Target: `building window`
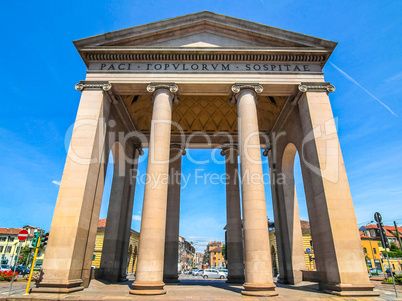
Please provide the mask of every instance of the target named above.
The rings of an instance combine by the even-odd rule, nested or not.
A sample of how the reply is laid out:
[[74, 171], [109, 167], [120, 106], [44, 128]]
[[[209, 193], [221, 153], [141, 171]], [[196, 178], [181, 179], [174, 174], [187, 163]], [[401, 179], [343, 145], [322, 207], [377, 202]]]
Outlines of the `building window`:
[[9, 242], [13, 242], [14, 241], [14, 237], [9, 237]]
[[377, 254], [376, 248], [373, 248], [374, 255], [375, 254]]
[[11, 249], [12, 247], [11, 246], [7, 246], [5, 252], [6, 253], [11, 253]]
[[0, 253], [2, 253], [4, 248], [3, 246], [0, 246]]
[[364, 247], [363, 250], [364, 254], [367, 254], [367, 248]]
[[0, 241], [3, 242], [7, 241], [6, 240], [6, 237], [0, 237]]

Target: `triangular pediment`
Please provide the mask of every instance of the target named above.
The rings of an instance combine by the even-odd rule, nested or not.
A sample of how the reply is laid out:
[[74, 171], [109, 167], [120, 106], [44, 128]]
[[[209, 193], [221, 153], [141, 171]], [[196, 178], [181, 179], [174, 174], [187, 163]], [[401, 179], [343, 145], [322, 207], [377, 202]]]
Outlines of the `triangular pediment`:
[[252, 22], [205, 11], [129, 28], [75, 41], [74, 43], [79, 51], [84, 48], [111, 47], [130, 47], [141, 48], [145, 47], [160, 48], [257, 48], [299, 48], [319, 49], [332, 51], [337, 44], [334, 42]]

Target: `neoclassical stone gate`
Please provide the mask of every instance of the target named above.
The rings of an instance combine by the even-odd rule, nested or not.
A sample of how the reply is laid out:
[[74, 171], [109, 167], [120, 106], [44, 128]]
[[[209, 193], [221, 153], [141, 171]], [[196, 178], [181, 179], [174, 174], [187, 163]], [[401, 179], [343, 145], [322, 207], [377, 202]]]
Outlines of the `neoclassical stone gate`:
[[[109, 152], [114, 154], [114, 173], [101, 266], [104, 278], [111, 281], [125, 280], [128, 243], [134, 197], [136, 166], [143, 147], [149, 149], [147, 173], [150, 179], [145, 188], [136, 279], [131, 294], [164, 294], [164, 282], [177, 282], [177, 256], [180, 204], [180, 176], [173, 180], [181, 171], [181, 158], [187, 148], [219, 148], [226, 159], [227, 223], [227, 243], [229, 267], [228, 282], [244, 282], [243, 295], [272, 296], [277, 295], [273, 281], [261, 157], [261, 152], [268, 156], [278, 247], [280, 277], [278, 281], [293, 284], [301, 282], [304, 265], [304, 255], [293, 175], [294, 156], [299, 152], [315, 255], [317, 270], [309, 276], [319, 282], [322, 290], [341, 295], [376, 295], [367, 275], [353, 206], [328, 94], [336, 89], [324, 80], [322, 69], [337, 43], [208, 12], [201, 12], [74, 41], [75, 45], [88, 68], [87, 78], [75, 86], [82, 94], [55, 210], [43, 268], [44, 276], [36, 292], [72, 292], [84, 289], [88, 285], [93, 251]], [[240, 205], [238, 155], [240, 159], [242, 204]], [[157, 180], [170, 175], [168, 182]]]

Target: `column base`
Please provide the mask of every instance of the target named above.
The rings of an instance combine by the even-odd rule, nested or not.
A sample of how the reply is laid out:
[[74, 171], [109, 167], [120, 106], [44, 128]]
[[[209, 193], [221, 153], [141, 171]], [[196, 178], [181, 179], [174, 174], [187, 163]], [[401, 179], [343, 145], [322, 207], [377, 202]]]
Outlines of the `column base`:
[[323, 283], [319, 283], [319, 288], [323, 291], [330, 294], [341, 296], [349, 296], [353, 297], [362, 296], [379, 296], [381, 292], [377, 291], [374, 291], [374, 285], [368, 284], [337, 284]]
[[166, 294], [166, 292], [163, 288], [165, 284], [164, 282], [143, 282], [135, 281], [132, 285], [133, 290], [132, 288], [129, 293], [135, 295], [159, 295]]
[[165, 275], [163, 278], [163, 282], [166, 283], [178, 283], [180, 282], [177, 275], [176, 276], [172, 275]]
[[119, 276], [117, 281], [120, 282], [124, 282], [128, 281], [127, 274], [125, 274], [120, 276]]
[[75, 280], [69, 281], [65, 283], [55, 282], [42, 282], [38, 284], [36, 288], [32, 288], [31, 292], [36, 293], [70, 293], [78, 291], [84, 290], [84, 286], [82, 284], [83, 282], [80, 278], [79, 280]]
[[257, 283], [245, 283], [243, 284], [244, 290], [240, 291], [242, 295], [250, 296], [267, 297], [273, 296], [277, 296], [278, 294], [275, 290], [276, 286], [272, 283], [267, 283], [263, 284]]
[[245, 277], [243, 276], [228, 276], [227, 281], [226, 279], [226, 283], [231, 284], [244, 284], [245, 280]]

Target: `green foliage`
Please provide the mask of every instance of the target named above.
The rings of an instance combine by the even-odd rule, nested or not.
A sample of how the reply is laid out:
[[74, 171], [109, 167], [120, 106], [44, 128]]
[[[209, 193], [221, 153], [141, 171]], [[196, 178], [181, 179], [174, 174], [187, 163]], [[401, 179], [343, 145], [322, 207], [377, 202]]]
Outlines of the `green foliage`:
[[[395, 275], [394, 277], [396, 285], [397, 284], [402, 284], [402, 274], [398, 275]], [[392, 278], [393, 277], [390, 277], [382, 281], [382, 283], [393, 283]]]
[[[399, 250], [394, 252], [395, 251], [389, 251], [388, 254], [390, 258], [402, 258], [402, 252], [399, 248]], [[384, 251], [382, 251], [382, 253], [386, 259], [386, 252]]]
[[21, 249], [20, 255], [22, 255], [22, 258], [18, 258], [18, 260], [17, 264], [20, 265], [25, 265], [25, 262], [26, 264], [28, 258], [29, 258], [31, 251], [29, 247], [27, 246], [26, 246]]
[[391, 242], [390, 251], [397, 252], [397, 251], [401, 251], [399, 247], [393, 242]]
[[203, 259], [203, 264], [208, 264], [209, 262], [209, 254], [208, 249], [205, 249]]

